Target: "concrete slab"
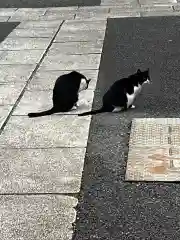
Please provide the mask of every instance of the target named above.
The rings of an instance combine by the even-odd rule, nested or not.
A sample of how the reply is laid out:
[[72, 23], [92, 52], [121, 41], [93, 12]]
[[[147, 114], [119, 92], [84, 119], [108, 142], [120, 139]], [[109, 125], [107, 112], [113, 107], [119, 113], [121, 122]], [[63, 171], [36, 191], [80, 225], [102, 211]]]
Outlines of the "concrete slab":
[[51, 8], [47, 9], [46, 13], [45, 13], [44, 17], [48, 19], [60, 19], [69, 20], [74, 19], [76, 13], [78, 8], [76, 7], [70, 7], [68, 8]]
[[29, 78], [31, 74], [35, 67], [35, 65], [0, 65], [0, 83], [11, 83], [22, 82], [26, 82]]
[[84, 157], [86, 149], [84, 148], [66, 148], [44, 149], [1, 149], [0, 154], [0, 159], [2, 167], [0, 171], [1, 180], [0, 187], [0, 194], [21, 193], [62, 193], [75, 193], [79, 192], [81, 184], [82, 170], [83, 172]]
[[17, 9], [18, 8], [0, 8], [0, 16], [6, 16], [10, 17], [14, 14]]
[[[27, 115], [29, 112], [40, 111], [46, 110], [51, 108], [52, 106], [52, 90], [48, 91], [36, 91], [30, 92], [32, 91], [26, 91], [19, 104], [13, 114], [14, 115]], [[79, 106], [77, 110], [72, 110], [68, 112], [64, 113], [59, 113], [56, 115], [61, 115], [68, 114], [72, 115], [77, 114], [84, 111], [90, 110], [92, 105], [94, 93], [92, 90], [88, 90], [81, 92], [79, 95], [79, 99], [78, 104]]]
[[80, 69], [78, 70], [87, 69], [98, 69], [99, 67], [100, 60], [101, 56], [101, 54], [96, 54], [78, 55], [71, 55], [55, 54], [50, 55], [48, 54], [42, 63], [40, 68], [38, 69], [41, 69], [41, 67], [45, 68], [45, 70], [71, 70]]
[[106, 26], [106, 24], [107, 20], [92, 20], [94, 21], [90, 20], [71, 20], [67, 21], [62, 25], [61, 30], [66, 30], [70, 31], [79, 30], [105, 30]]
[[29, 64], [35, 64], [39, 62], [45, 50], [30, 50], [12, 51], [9, 50], [5, 51], [0, 51], [0, 65], [3, 64]]
[[161, 118], [157, 119], [134, 119], [132, 125], [130, 139], [128, 158], [125, 180], [130, 181], [164, 181], [162, 182], [171, 181], [180, 181], [180, 150], [179, 146], [180, 142], [179, 133], [180, 127], [179, 129], [180, 118], [173, 119], [169, 118]]
[[117, 8], [116, 9], [114, 8], [109, 10], [111, 11], [108, 13], [108, 17], [111, 18], [118, 18], [133, 17], [140, 17], [140, 13], [139, 9], [130, 10], [126, 10], [125, 8], [125, 10], [120, 8], [121, 9]]
[[94, 42], [71, 42], [57, 43], [53, 43], [48, 53], [49, 55], [62, 54], [70, 55], [75, 54], [88, 54], [92, 53], [95, 54], [99, 54], [102, 52], [103, 42], [104, 41], [98, 41]]
[[22, 8], [20, 9], [21, 8], [17, 9], [17, 12], [16, 10], [12, 16], [11, 15], [10, 21], [17, 21], [34, 20], [38, 20], [41, 15], [42, 17], [45, 13], [46, 11], [45, 7], [44, 9], [42, 8], [33, 8], [35, 9], [29, 8]]
[[1, 128], [3, 124], [10, 112], [13, 106], [14, 105], [3, 105], [5, 106], [0, 106], [0, 128]]
[[9, 18], [8, 16], [0, 16], [0, 22], [7, 22]]
[[37, 38], [52, 38], [55, 33], [56, 33], [56, 29], [46, 28], [35, 28], [33, 29], [14, 29], [9, 35], [9, 37], [19, 37], [24, 38], [22, 37], [27, 38], [29, 37], [34, 38], [32, 37]]
[[133, 7], [137, 6], [137, 2], [133, 0], [127, 0], [129, 1], [123, 0], [101, 0], [101, 5], [103, 6], [107, 6], [105, 5], [110, 6], [120, 6], [124, 7], [122, 6], [126, 7], [129, 6]]
[[51, 40], [49, 37], [49, 39], [39, 38], [17, 38], [7, 37], [0, 45], [0, 50], [20, 50], [37, 49], [46, 49], [48, 46]]
[[0, 144], [1, 148], [40, 148], [73, 147], [86, 147], [87, 143], [88, 133], [89, 129], [90, 117], [81, 118], [77, 118], [77, 116], [69, 115], [64, 116], [60, 115], [55, 115], [53, 116], [49, 116], [33, 119], [23, 116], [15, 116], [11, 117], [2, 133], [0, 137]]
[[[60, 70], [52, 71], [45, 71], [42, 67], [41, 70], [37, 72], [33, 78], [28, 85], [28, 90], [34, 91], [33, 90], [39, 91], [46, 90], [53, 90], [55, 82], [58, 77], [63, 74], [69, 73], [71, 71], [58, 71]], [[88, 88], [90, 90], [94, 90], [96, 85], [98, 73], [98, 70], [81, 70], [80, 72], [86, 76], [87, 78], [91, 78], [91, 81]]]
[[60, 25], [62, 22], [62, 20], [54, 20], [50, 21], [24, 21], [19, 24], [17, 28], [18, 29], [27, 29], [42, 28], [53, 28], [57, 29]]
[[21, 92], [24, 87], [25, 84], [23, 83], [13, 83], [9, 84], [8, 82], [7, 84], [3, 83], [5, 84], [0, 84], [0, 105], [12, 104], [16, 104], [15, 103], [19, 96]]
[[109, 8], [107, 7], [99, 7], [95, 6], [97, 7], [80, 7], [77, 12], [76, 14], [76, 18], [74, 19], [106, 19], [108, 16]]
[[77, 203], [77, 199], [67, 196], [57, 196], [48, 195], [44, 196], [0, 196], [0, 203], [1, 206], [0, 211], [0, 218], [2, 219], [1, 228], [1, 240], [20, 240], [18, 239], [26, 240], [24, 239], [30, 240], [34, 239], [35, 240], [41, 239], [52, 240], [71, 240], [72, 236], [72, 223], [74, 222], [76, 215], [76, 211], [72, 208], [75, 207]]
[[76, 42], [80, 42], [89, 41], [96, 42], [98, 40], [104, 40], [105, 32], [105, 30], [90, 30], [67, 30], [63, 29], [65, 30], [60, 30], [60, 31], [57, 35], [55, 39], [55, 42], [71, 42], [69, 41]]

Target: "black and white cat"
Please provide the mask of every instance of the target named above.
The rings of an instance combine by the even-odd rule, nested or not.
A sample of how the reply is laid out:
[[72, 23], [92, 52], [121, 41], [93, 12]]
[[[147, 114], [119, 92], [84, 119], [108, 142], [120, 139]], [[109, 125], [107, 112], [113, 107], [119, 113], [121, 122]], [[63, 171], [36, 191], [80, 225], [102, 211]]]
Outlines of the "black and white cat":
[[34, 113], [30, 113], [27, 115], [31, 118], [34, 117], [38, 117], [42, 116], [49, 115], [60, 112], [65, 112], [69, 111], [74, 108], [75, 110], [78, 106], [77, 105], [78, 100], [79, 92], [87, 89], [90, 81], [90, 79], [88, 79], [83, 75], [80, 73], [76, 71], [72, 71], [71, 73], [65, 74], [61, 76], [56, 80], [55, 85], [53, 91], [53, 107], [49, 110], [41, 112]]
[[105, 94], [103, 97], [103, 105], [100, 109], [82, 113], [77, 115], [79, 116], [94, 115], [99, 113], [108, 112], [119, 112], [123, 110], [127, 110], [129, 108], [136, 108], [133, 104], [134, 101], [137, 95], [141, 92], [142, 86], [146, 83], [150, 83], [150, 80], [149, 69], [145, 70], [147, 71], [141, 71], [139, 68], [136, 73], [126, 78], [123, 78], [115, 82]]

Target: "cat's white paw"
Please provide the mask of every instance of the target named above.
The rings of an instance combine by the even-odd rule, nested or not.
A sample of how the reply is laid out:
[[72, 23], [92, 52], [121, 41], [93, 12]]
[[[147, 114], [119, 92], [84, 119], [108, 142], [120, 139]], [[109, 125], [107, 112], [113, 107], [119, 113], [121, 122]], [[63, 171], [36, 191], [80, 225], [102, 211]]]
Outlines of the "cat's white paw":
[[132, 105], [131, 108], [134, 109], [135, 107], [135, 105]]

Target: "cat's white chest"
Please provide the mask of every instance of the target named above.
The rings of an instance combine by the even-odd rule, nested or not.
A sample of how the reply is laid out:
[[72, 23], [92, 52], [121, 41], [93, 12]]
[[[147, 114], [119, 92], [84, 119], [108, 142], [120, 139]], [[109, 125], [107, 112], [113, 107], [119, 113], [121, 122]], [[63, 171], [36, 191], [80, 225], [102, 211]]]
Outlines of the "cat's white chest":
[[129, 93], [126, 94], [128, 102], [127, 100], [127, 107], [128, 107], [133, 104], [134, 101], [137, 95], [141, 92], [141, 87], [142, 89], [141, 85], [136, 86], [134, 87], [134, 91], [133, 94], [127, 94]]

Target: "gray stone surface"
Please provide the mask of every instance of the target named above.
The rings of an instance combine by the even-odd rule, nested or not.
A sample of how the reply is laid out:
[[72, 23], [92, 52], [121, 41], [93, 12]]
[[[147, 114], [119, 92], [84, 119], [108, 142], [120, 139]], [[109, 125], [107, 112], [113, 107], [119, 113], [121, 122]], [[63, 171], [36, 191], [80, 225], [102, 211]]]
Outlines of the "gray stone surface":
[[77, 12], [76, 14], [76, 18], [74, 19], [106, 19], [108, 17], [108, 13], [109, 9], [108, 7], [104, 7], [100, 6], [101, 7], [94, 6], [96, 7], [80, 7]]
[[174, 4], [178, 2], [175, 0], [150, 0], [152, 1], [146, 0], [139, 0], [139, 2], [142, 6], [145, 5], [152, 5], [150, 6], [157, 5], [163, 5]]
[[101, 5], [103, 6], [107, 6], [105, 5], [110, 6], [119, 6], [117, 7], [121, 6], [126, 8], [127, 7], [136, 7], [137, 5], [137, 1], [133, 0], [101, 0]]
[[3, 64], [35, 64], [39, 62], [45, 50], [30, 50], [14, 51], [10, 51], [6, 50], [8, 51], [0, 51], [0, 65]]
[[31, 119], [25, 116], [15, 116], [11, 117], [1, 135], [0, 136], [0, 146], [3, 148], [47, 148], [54, 147], [52, 148], [61, 147], [86, 147], [87, 143], [88, 133], [89, 129], [90, 117], [77, 118], [77, 116], [69, 115], [61, 116], [63, 115], [56, 115], [52, 116], [41, 117], [35, 119]]
[[53, 148], [45, 149], [4, 149], [0, 148], [0, 160], [1, 164], [0, 175], [0, 194], [9, 193], [75, 193], [79, 192], [81, 184], [81, 178], [83, 169], [85, 150], [85, 148], [59, 148], [51, 149]]
[[97, 29], [91, 30], [67, 30], [63, 29], [65, 30], [60, 30], [60, 31], [57, 35], [55, 39], [55, 42], [70, 42], [68, 41], [77, 42], [89, 41], [96, 42], [98, 40], [104, 40], [105, 32], [105, 30], [95, 30]]
[[35, 65], [0, 65], [0, 83], [11, 83], [22, 82], [26, 82], [30, 76], [35, 67]]
[[78, 70], [85, 69], [97, 69], [99, 68], [100, 58], [101, 58], [101, 54], [96, 54], [78, 55], [66, 55], [60, 54], [50, 55], [48, 54], [42, 63], [40, 68], [40, 70], [42, 66], [44, 68], [47, 70], [73, 70], [80, 69]]
[[77, 203], [77, 199], [67, 196], [57, 196], [48, 195], [44, 196], [0, 196], [0, 208], [1, 230], [0, 229], [1, 240], [54, 240], [72, 240], [72, 224], [75, 219], [76, 213], [73, 207], [75, 207]]
[[[71, 72], [69, 71], [57, 71], [59, 70], [53, 71], [45, 71], [42, 67], [41, 70], [37, 72], [33, 78], [28, 85], [28, 89], [32, 91], [33, 90], [53, 90], [54, 85], [56, 80], [59, 76]], [[98, 73], [98, 70], [81, 70], [80, 73], [84, 74], [87, 78], [91, 78], [91, 81], [87, 89], [94, 90], [96, 85]]]
[[[26, 115], [30, 112], [34, 112], [46, 110], [51, 108], [53, 104], [52, 103], [52, 90], [48, 91], [26, 91], [19, 104], [13, 114], [14, 115]], [[72, 110], [68, 112], [64, 113], [58, 113], [58, 115], [61, 114], [61, 115], [68, 114], [76, 114], [91, 109], [93, 98], [94, 94], [92, 90], [88, 90], [81, 92], [79, 95], [79, 99], [78, 104], [79, 106], [77, 110]]]
[[61, 30], [66, 30], [70, 31], [79, 30], [105, 30], [106, 26], [106, 24], [107, 20], [92, 20], [94, 21], [90, 20], [71, 20], [67, 21], [62, 25]]
[[0, 106], [0, 127], [2, 127], [2, 125], [6, 119], [11, 110], [13, 106], [14, 105], [6, 105], [4, 106]]
[[10, 83], [12, 84], [8, 83], [2, 83], [4, 84], [0, 84], [0, 105], [12, 104], [16, 104], [15, 103], [19, 96], [21, 92], [24, 87], [25, 84], [21, 83]]
[[77, 11], [77, 7], [71, 7], [67, 8], [51, 8], [47, 9], [47, 10], [44, 16], [47, 19], [60, 19], [69, 20], [74, 19], [75, 15]]
[[119, 7], [110, 9], [110, 13], [109, 11], [108, 16], [110, 18], [117, 18], [132, 17], [138, 17], [140, 16], [140, 12], [139, 9], [132, 9], [134, 10], [129, 9], [117, 8]]
[[8, 16], [0, 16], [0, 22], [7, 22], [9, 18]]
[[25, 21], [20, 23], [17, 27], [18, 29], [20, 28], [27, 29], [42, 28], [53, 28], [57, 29], [60, 25], [62, 22], [62, 20], [54, 20], [52, 21]]
[[17, 38], [7, 37], [0, 45], [0, 50], [20, 50], [37, 49], [46, 49], [48, 46], [51, 40], [49, 37], [49, 39], [41, 38]]
[[56, 32], [56, 29], [46, 28], [36, 28], [32, 29], [14, 29], [9, 35], [9, 37], [22, 37], [20, 38], [24, 37], [26, 38], [30, 37], [33, 38], [31, 37], [38, 38], [52, 38]]
[[81, 54], [98, 53], [102, 53], [103, 41], [97, 41], [95, 42], [71, 42], [57, 43], [53, 43], [48, 53], [49, 55], [62, 54], [72, 55], [73, 54]]
[[143, 17], [158, 16], [176, 16], [180, 15], [180, 12], [166, 11], [151, 11], [149, 12], [142, 12], [141, 15]]
[[47, 9], [39, 8], [35, 9], [34, 7], [34, 9], [30, 8], [21, 8], [17, 9], [11, 17], [9, 21], [19, 21], [34, 20], [38, 20], [39, 18], [39, 16], [43, 16], [45, 14], [46, 10]]
[[9, 17], [13, 15], [17, 9], [18, 8], [0, 8], [0, 16], [8, 16]]

